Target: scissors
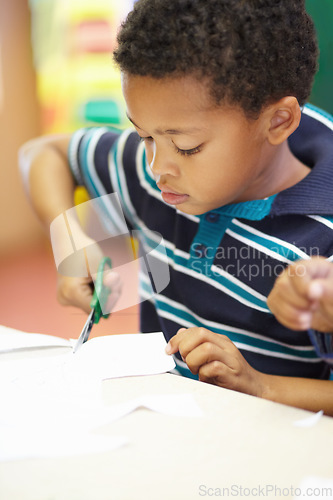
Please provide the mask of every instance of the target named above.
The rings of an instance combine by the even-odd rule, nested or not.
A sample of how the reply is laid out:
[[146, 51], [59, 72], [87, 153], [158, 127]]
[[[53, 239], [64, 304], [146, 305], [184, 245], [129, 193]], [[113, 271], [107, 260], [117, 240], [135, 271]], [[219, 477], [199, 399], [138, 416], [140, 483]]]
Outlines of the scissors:
[[104, 268], [107, 266], [111, 269], [112, 265], [110, 257], [103, 257], [99, 265], [95, 282], [95, 287], [92, 300], [90, 304], [91, 310], [86, 322], [78, 339], [73, 349], [73, 354], [79, 349], [81, 345], [87, 341], [91, 332], [93, 325], [98, 323], [101, 317], [108, 318], [110, 314], [103, 314], [102, 310], [106, 303], [111, 290], [109, 287], [104, 286], [103, 281]]

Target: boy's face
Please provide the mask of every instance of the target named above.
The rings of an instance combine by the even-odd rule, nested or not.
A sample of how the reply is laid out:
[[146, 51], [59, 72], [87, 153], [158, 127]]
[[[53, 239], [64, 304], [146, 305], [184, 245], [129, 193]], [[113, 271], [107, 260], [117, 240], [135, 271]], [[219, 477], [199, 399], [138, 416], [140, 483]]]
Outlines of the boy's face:
[[213, 104], [206, 85], [192, 77], [159, 79], [124, 74], [122, 81], [123, 91], [127, 106], [128, 117], [134, 125], [139, 135], [144, 138], [147, 157], [165, 202], [175, 206], [181, 211], [189, 214], [198, 215], [227, 204], [265, 197], [265, 179], [267, 175], [267, 154], [263, 152], [268, 147], [260, 118], [256, 121], [247, 119], [241, 110], [225, 106], [217, 106]]

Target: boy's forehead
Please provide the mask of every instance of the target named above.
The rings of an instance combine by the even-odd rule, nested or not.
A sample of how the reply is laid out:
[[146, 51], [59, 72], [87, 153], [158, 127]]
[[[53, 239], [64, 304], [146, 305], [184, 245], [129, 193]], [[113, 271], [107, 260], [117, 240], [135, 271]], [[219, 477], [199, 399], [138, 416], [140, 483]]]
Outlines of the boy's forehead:
[[157, 135], [193, 135], [198, 134], [209, 127], [210, 125], [205, 118], [211, 107], [209, 99], [204, 97], [202, 101], [202, 88], [198, 93], [194, 90], [199, 89], [194, 81], [195, 88], [191, 87], [191, 82], [184, 83], [181, 79], [170, 79], [162, 81], [147, 77], [127, 76], [123, 81], [123, 91], [127, 106], [127, 115], [129, 119], [137, 129]]
[[[156, 128], [154, 132], [158, 135], [192, 135], [201, 132], [206, 128], [202, 127], [186, 127], [170, 128], [164, 127], [166, 128]], [[136, 127], [140, 129], [140, 127], [131, 117], [127, 111], [126, 115], [130, 122]]]
[[223, 124], [224, 128], [237, 123], [237, 127], [248, 127], [248, 123], [242, 109], [225, 104], [216, 104], [212, 99], [206, 84], [192, 77], [156, 79], [150, 77], [124, 74], [122, 79], [123, 91], [127, 106], [127, 116], [134, 125], [145, 133], [161, 135], [181, 135], [194, 136], [206, 131], [211, 131]]
[[204, 110], [216, 107], [210, 94], [209, 80], [200, 80], [192, 75], [184, 76], [172, 76], [161, 78], [154, 78], [149, 76], [133, 75], [122, 72], [122, 87], [125, 98], [127, 97], [129, 92], [133, 95], [133, 92], [142, 98], [146, 96], [161, 100], [167, 98], [171, 100], [180, 99], [185, 103], [190, 101], [196, 108]]

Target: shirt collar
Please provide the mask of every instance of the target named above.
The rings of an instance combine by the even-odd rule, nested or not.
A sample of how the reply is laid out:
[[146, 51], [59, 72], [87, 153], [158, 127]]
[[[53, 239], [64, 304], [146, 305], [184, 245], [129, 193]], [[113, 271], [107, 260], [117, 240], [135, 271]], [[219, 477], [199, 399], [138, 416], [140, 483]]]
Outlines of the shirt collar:
[[295, 185], [279, 193], [276, 197], [272, 205], [271, 215], [303, 214], [304, 215], [333, 215], [333, 120], [330, 115], [312, 106], [307, 105], [303, 111], [300, 126], [289, 139], [289, 146], [294, 155], [311, 168], [311, 172], [301, 181]]
[[229, 217], [243, 218], [250, 220], [261, 220], [269, 214], [276, 195], [263, 199], [249, 201], [226, 205], [214, 211], [217, 212], [224, 216]]

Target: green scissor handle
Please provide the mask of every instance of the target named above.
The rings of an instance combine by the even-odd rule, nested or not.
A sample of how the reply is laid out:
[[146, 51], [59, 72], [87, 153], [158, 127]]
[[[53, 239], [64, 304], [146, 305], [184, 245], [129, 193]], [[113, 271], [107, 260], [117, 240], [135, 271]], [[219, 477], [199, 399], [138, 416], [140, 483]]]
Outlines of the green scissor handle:
[[95, 283], [95, 287], [92, 300], [90, 304], [91, 308], [95, 310], [94, 319], [94, 323], [97, 324], [101, 317], [108, 318], [111, 314], [103, 314], [102, 310], [106, 303], [109, 295], [111, 292], [111, 288], [104, 286], [103, 281], [104, 268], [107, 266], [111, 269], [112, 267], [111, 259], [108, 257], [103, 257], [99, 265], [96, 279]]

